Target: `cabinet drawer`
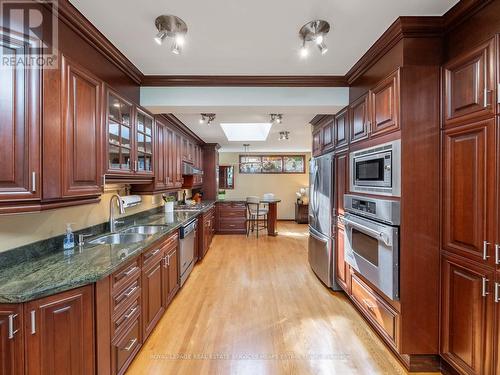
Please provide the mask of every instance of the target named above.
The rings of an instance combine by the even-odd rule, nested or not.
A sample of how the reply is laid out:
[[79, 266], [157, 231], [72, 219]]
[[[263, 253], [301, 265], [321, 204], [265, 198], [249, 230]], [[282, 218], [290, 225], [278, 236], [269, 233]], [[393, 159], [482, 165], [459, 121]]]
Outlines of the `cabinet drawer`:
[[228, 218], [246, 218], [246, 209], [234, 209], [230, 210], [225, 210], [220, 212], [220, 217], [221, 219]]
[[112, 313], [114, 316], [121, 313], [122, 310], [126, 308], [131, 302], [133, 300], [137, 299], [140, 295], [141, 290], [140, 289], [140, 281], [138, 276], [137, 278], [133, 280], [122, 290], [113, 295], [111, 301], [111, 305]]
[[170, 235], [163, 243], [161, 246], [165, 249], [169, 250], [170, 249], [177, 247], [178, 243], [178, 240], [179, 236], [178, 231], [176, 231]]
[[140, 274], [140, 269], [139, 256], [132, 261], [124, 266], [120, 269], [114, 273], [113, 273], [111, 278], [112, 288], [113, 293], [118, 290], [122, 289], [132, 280], [137, 278]]
[[140, 299], [138, 296], [133, 302], [126, 307], [125, 310], [114, 319], [112, 325], [112, 336], [114, 337], [125, 329], [133, 320], [138, 318], [141, 312]]
[[155, 246], [143, 253], [142, 257], [143, 259], [143, 267], [147, 267], [150, 265], [155, 263], [157, 259], [161, 257], [163, 253], [162, 250], [162, 245], [157, 245], [159, 246]]
[[397, 313], [393, 311], [385, 302], [372, 291], [353, 273], [351, 282], [352, 281], [351, 290], [353, 299], [357, 302], [357, 304], [364, 313], [365, 316], [376, 324], [377, 328], [381, 330], [383, 335], [387, 337], [395, 344], [396, 342], [396, 321]]
[[220, 210], [229, 209], [245, 209], [246, 207], [246, 203], [244, 202], [226, 202], [222, 203], [218, 203], [218, 206], [217, 206]]
[[112, 342], [112, 373], [122, 375], [127, 368], [140, 348], [141, 343], [140, 320], [138, 316], [132, 324], [125, 330], [124, 334]]

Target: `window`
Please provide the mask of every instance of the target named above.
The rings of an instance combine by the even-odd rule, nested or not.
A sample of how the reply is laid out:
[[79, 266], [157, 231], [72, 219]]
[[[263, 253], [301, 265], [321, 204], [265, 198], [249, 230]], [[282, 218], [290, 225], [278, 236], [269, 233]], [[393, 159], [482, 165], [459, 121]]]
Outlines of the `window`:
[[282, 174], [305, 173], [305, 155], [240, 155], [239, 159], [240, 163], [239, 171], [243, 174]]

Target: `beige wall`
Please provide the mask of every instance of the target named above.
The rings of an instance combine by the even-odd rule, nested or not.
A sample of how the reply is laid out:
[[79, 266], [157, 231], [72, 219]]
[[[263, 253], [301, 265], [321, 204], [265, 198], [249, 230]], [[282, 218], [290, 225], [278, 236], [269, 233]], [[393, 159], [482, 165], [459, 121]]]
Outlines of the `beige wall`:
[[[243, 198], [254, 195], [261, 196], [265, 193], [274, 193], [277, 198], [282, 199], [278, 206], [278, 219], [294, 219], [295, 213], [296, 192], [302, 187], [307, 187], [309, 183], [309, 165], [310, 153], [289, 153], [292, 154], [304, 154], [306, 158], [306, 174], [239, 174], [239, 170], [238, 166], [240, 153], [227, 153], [221, 152], [219, 155], [219, 165], [233, 165], [235, 168], [235, 190], [226, 190], [226, 198]], [[251, 153], [257, 155], [262, 153]], [[282, 155], [287, 153], [278, 153]], [[269, 155], [273, 153], [265, 153]]]
[[[57, 209], [34, 213], [10, 215], [0, 215], [0, 252], [23, 245], [65, 233], [66, 223], [75, 223], [72, 226], [73, 230], [77, 230], [108, 221], [109, 219], [109, 202], [112, 195], [116, 191], [108, 191], [102, 195], [100, 203], [71, 207]], [[146, 195], [142, 197], [142, 203], [138, 206], [127, 209], [125, 216], [133, 214], [156, 207], [161, 206], [163, 202], [160, 195]]]

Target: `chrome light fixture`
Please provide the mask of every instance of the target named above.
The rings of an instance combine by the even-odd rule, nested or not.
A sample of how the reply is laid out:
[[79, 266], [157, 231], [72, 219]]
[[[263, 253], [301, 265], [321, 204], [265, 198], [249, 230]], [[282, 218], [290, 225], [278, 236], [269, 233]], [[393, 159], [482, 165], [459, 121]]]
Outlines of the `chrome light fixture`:
[[158, 31], [154, 39], [157, 44], [161, 45], [167, 37], [174, 39], [171, 49], [172, 53], [176, 54], [180, 54], [185, 41], [185, 37], [188, 29], [186, 24], [183, 20], [176, 16], [170, 15], [162, 15], [157, 17], [155, 21], [155, 25]]
[[302, 46], [300, 49], [300, 56], [303, 58], [307, 57], [309, 53], [307, 46], [307, 42], [311, 42], [315, 43], [318, 47], [323, 56], [328, 50], [328, 49], [325, 43], [325, 38], [330, 30], [330, 26], [328, 22], [323, 20], [314, 20], [309, 22], [302, 26], [299, 32], [299, 35], [302, 41]]
[[281, 124], [283, 120], [283, 115], [281, 114], [270, 114], [271, 123], [276, 124]]
[[214, 113], [200, 113], [201, 117], [199, 121], [201, 125], [202, 124], [206, 123], [208, 125], [210, 125], [215, 119], [216, 118], [216, 114]]
[[288, 131], [280, 131], [279, 134], [279, 140], [281, 141], [285, 140], [289, 140], [289, 136], [290, 132]]

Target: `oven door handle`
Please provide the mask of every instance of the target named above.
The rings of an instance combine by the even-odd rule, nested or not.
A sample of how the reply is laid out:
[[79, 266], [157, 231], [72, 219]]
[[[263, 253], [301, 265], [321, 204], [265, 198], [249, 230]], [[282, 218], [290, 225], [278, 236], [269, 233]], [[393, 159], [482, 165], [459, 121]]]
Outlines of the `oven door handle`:
[[343, 220], [344, 224], [345, 225], [357, 228], [374, 236], [382, 240], [387, 246], [391, 246], [392, 244], [388, 235], [385, 233], [377, 231], [366, 226], [350, 220], [344, 216]]

